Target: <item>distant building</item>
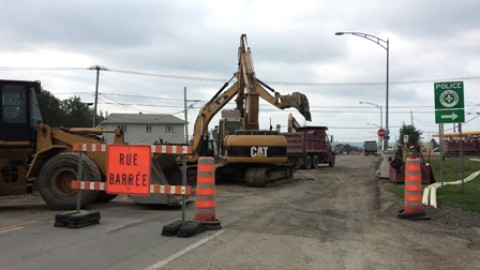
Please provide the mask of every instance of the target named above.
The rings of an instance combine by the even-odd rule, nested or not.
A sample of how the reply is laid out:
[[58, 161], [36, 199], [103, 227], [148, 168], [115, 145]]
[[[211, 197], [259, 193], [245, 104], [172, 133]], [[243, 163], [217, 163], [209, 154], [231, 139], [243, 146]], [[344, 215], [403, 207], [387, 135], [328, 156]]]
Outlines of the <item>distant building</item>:
[[[185, 142], [185, 135], [184, 131], [185, 121], [172, 115], [168, 114], [120, 114], [112, 113], [104, 120], [99, 124], [102, 129], [107, 130], [112, 130], [116, 128], [123, 129], [125, 136], [125, 141], [130, 144], [162, 144], [166, 143], [181, 144]], [[110, 143], [113, 142], [114, 134], [104, 134], [106, 142]]]

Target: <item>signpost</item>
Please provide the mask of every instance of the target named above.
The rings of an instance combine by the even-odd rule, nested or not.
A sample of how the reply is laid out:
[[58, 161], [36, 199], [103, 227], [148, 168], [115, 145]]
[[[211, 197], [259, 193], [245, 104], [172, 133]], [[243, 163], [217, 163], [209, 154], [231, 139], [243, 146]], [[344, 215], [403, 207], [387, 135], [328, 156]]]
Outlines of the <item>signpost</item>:
[[465, 122], [464, 101], [463, 90], [464, 92], [463, 81], [459, 81], [457, 82], [448, 82], [436, 83], [434, 84], [435, 96], [435, 117], [436, 123], [461, 123]]
[[[443, 145], [443, 123], [459, 123], [460, 139], [460, 147], [461, 171], [462, 187], [464, 190], [463, 167], [463, 143], [461, 123], [465, 122], [464, 101], [464, 88], [463, 81], [455, 81], [453, 82], [444, 82], [434, 83], [435, 99], [435, 122], [439, 124], [440, 138], [440, 145]], [[441, 162], [443, 162], [443, 147], [441, 147]], [[441, 172], [442, 176], [442, 187], [443, 185], [443, 172]], [[443, 163], [441, 167], [441, 171], [443, 167]]]
[[383, 138], [385, 135], [385, 130], [382, 128], [381, 128], [377, 131], [377, 135], [381, 138]]
[[151, 147], [147, 145], [132, 146], [126, 145], [108, 145], [107, 164], [106, 192], [109, 194], [144, 195], [150, 195], [151, 159]]

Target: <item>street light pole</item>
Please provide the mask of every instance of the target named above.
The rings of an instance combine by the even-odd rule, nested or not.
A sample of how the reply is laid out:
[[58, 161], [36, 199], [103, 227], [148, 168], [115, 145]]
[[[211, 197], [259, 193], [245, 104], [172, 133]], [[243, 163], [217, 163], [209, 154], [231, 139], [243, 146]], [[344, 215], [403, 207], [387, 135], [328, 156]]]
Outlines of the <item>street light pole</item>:
[[365, 104], [370, 105], [379, 109], [380, 111], [380, 128], [383, 128], [383, 113], [382, 106], [379, 105], [375, 103], [367, 102], [360, 101], [359, 104]]
[[386, 130], [388, 134], [385, 139], [384, 142], [385, 146], [384, 144], [385, 149], [388, 149], [388, 140], [390, 135], [389, 132], [389, 39], [384, 40], [376, 36], [370, 34], [359, 32], [336, 32], [335, 35], [340, 35], [349, 34], [364, 38], [365, 39], [369, 40], [377, 44], [386, 50], [386, 105], [385, 130]]

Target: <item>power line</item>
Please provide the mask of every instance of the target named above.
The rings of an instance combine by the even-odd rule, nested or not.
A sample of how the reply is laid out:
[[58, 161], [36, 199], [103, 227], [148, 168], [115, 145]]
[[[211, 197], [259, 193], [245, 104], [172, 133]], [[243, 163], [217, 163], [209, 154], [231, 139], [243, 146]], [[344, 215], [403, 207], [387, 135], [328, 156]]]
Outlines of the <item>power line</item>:
[[3, 71], [69, 71], [84, 70], [86, 71], [90, 68], [86, 67], [0, 67], [0, 70]]
[[108, 71], [114, 72], [127, 74], [136, 75], [149, 76], [166, 78], [171, 79], [187, 80], [206, 81], [219, 82], [223, 82], [226, 80], [222, 79], [215, 78], [197, 77], [195, 76], [177, 75], [164, 74], [147, 72], [134, 71], [122, 70], [115, 69], [111, 69]]
[[[99, 102], [99, 104], [110, 105], [130, 106], [134, 106], [149, 107], [165, 107], [178, 108], [183, 107], [182, 105], [178, 105], [162, 104], [142, 104], [128, 103], [124, 103], [112, 100], [112, 102]], [[135, 108], [130, 108], [133, 109]], [[135, 110], [137, 110], [136, 108]]]
[[[183, 75], [169, 74], [165, 74], [150, 72], [136, 71], [116, 69], [108, 69], [107, 72], [112, 72], [135, 75], [144, 76], [160, 77], [162, 78], [184, 80], [204, 81], [217, 82], [225, 82], [225, 79]], [[272, 84], [294, 86], [305, 86], [328, 87], [340, 87], [384, 85], [385, 81], [377, 82], [304, 82], [295, 82], [271, 81], [268, 83]], [[0, 67], [0, 71], [61, 71], [68, 70], [72, 71], [77, 70], [89, 70], [91, 67]], [[417, 83], [428, 83], [444, 81], [461, 80], [465, 81], [468, 80], [475, 80], [480, 79], [480, 76], [463, 76], [459, 77], [442, 78], [432, 79], [423, 79], [399, 81], [390, 81], [389, 84], [393, 85], [397, 85]]]

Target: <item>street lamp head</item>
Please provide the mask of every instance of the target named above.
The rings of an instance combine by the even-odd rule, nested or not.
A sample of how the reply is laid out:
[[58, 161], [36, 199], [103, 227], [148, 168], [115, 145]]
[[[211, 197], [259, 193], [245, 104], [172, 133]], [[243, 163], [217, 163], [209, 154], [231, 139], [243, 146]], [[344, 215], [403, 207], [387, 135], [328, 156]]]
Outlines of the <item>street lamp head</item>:
[[340, 35], [344, 35], [344, 32], [337, 32], [334, 34], [339, 36]]

